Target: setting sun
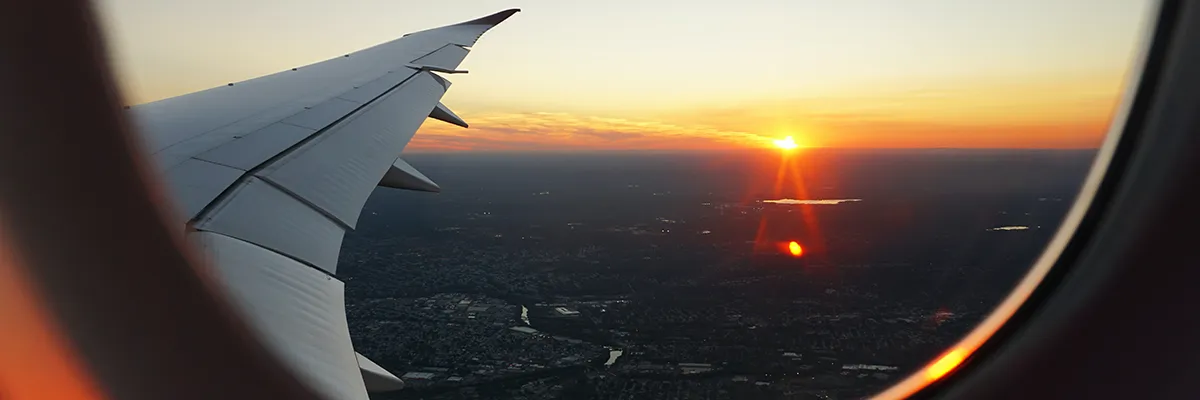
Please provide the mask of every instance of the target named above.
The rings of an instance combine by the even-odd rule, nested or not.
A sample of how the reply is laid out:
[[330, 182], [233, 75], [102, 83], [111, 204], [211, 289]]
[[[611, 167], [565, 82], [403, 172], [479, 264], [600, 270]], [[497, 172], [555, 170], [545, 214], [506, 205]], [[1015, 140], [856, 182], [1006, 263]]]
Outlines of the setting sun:
[[778, 147], [785, 150], [790, 150], [799, 147], [798, 145], [791, 136], [788, 136], [783, 139], [775, 140], [774, 144]]

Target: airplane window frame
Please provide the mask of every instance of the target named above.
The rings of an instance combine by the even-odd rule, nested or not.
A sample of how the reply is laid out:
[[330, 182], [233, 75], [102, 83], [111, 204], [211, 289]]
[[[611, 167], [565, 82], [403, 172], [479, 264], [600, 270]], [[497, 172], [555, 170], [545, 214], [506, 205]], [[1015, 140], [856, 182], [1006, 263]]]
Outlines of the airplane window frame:
[[[1073, 230], [1060, 229], [1055, 239], [1066, 235], [1058, 254], [1044, 253], [1038, 263], [1046, 268], [1042, 276], [1027, 275], [1022, 284], [1036, 278], [1030, 292], [961, 365], [941, 379], [920, 384], [907, 394], [916, 397], [941, 396], [978, 398], [1025, 374], [996, 372], [1002, 362], [1015, 363], [1053, 356], [1028, 352], [1041, 339], [1037, 332], [1065, 328], [1044, 323], [1049, 315], [1078, 316], [1081, 307], [1096, 303], [1117, 280], [1173, 271], [1162, 267], [1139, 271], [1120, 257], [1132, 254], [1131, 245], [1096, 248], [1096, 243], [1120, 243], [1118, 230], [1132, 218], [1147, 217], [1131, 235], [1159, 232], [1163, 227], [1146, 225], [1170, 220], [1145, 208], [1170, 203], [1170, 196], [1200, 183], [1200, 169], [1177, 168], [1198, 165], [1187, 154], [1200, 154], [1200, 142], [1194, 134], [1200, 126], [1185, 104], [1170, 104], [1171, 99], [1195, 100], [1200, 94], [1200, 79], [1186, 74], [1200, 67], [1200, 4], [1165, 0], [1158, 3], [1156, 17], [1146, 22], [1149, 36], [1135, 89], [1124, 93], [1123, 117], [1115, 118], [1104, 148], [1108, 163], [1088, 176], [1098, 181], [1089, 203], [1080, 198], [1070, 212], [1082, 214]], [[108, 373], [87, 370], [108, 389], [107, 393], [120, 398], [149, 398], [167, 388], [176, 398], [201, 398], [223, 392], [225, 398], [262, 398], [285, 394], [290, 398], [309, 398], [290, 375], [257, 344], [244, 341], [245, 328], [228, 317], [219, 295], [199, 280], [185, 248], [168, 233], [155, 206], [129, 213], [129, 226], [104, 228], [118, 230], [158, 226], [131, 234], [166, 247], [123, 260], [159, 261], [152, 270], [117, 264], [104, 273], [113, 279], [109, 290], [77, 291], [76, 265], [44, 263], [64, 258], [37, 255], [56, 246], [39, 246], [22, 249], [26, 264], [17, 265], [45, 295], [50, 310], [65, 322], [63, 331], [91, 366], [104, 359], [115, 362]], [[73, 104], [81, 106], [81, 113], [60, 127], [76, 125], [80, 130], [55, 132], [19, 139], [25, 143], [44, 142], [32, 149], [42, 149], [64, 139], [79, 140], [79, 145], [116, 152], [47, 162], [31, 159], [48, 154], [20, 154], [28, 149], [0, 145], [0, 158], [29, 162], [26, 180], [0, 179], [0, 196], [14, 196], [0, 205], [30, 205], [14, 190], [51, 189], [56, 194], [69, 194], [73, 188], [31, 182], [59, 182], [68, 175], [86, 187], [90, 178], [130, 192], [106, 202], [150, 197], [148, 183], [135, 172], [142, 162], [130, 157], [127, 125], [119, 116], [110, 76], [86, 1], [51, 7], [27, 3], [8, 15], [25, 15], [26, 24], [0, 29], [0, 33], [22, 32], [30, 21], [45, 22], [40, 31], [62, 30], [39, 39], [62, 46], [50, 61], [77, 61], [73, 67], [44, 68], [44, 52], [26, 50], [27, 42], [0, 40], [0, 54], [18, 54], [0, 73], [29, 73], [20, 79], [47, 79], [46, 92], [73, 89], [80, 96], [57, 103], [47, 101], [38, 115], [5, 115], [22, 124], [57, 108]], [[156, 326], [174, 321], [207, 328], [195, 347], [175, 349], [180, 362], [169, 371], [194, 371], [193, 375], [166, 376], [168, 370], [158, 370], [160, 376], [139, 375], [160, 367], [147, 359], [121, 359], [127, 354], [112, 350], [132, 345], [166, 349], [170, 339], [139, 343], [138, 338], [109, 336], [87, 338], [104, 324], [129, 324], [144, 333], [171, 331]], [[142, 286], [149, 282], [168, 285], [183, 296], [161, 301], [188, 304], [195, 314], [157, 319], [137, 319], [162, 306], [137, 296], [152, 293]], [[0, 215], [10, 215], [8, 235], [22, 235], [26, 224], [58, 210], [0, 209]], [[94, 242], [81, 243], [80, 256], [106, 254], [112, 239], [97, 234]], [[123, 312], [101, 318], [86, 312], [121, 305]], [[17, 97], [29, 109], [38, 109], [45, 96]], [[915, 378], [911, 377], [879, 395], [884, 398], [905, 394], [892, 392]], [[1200, 274], [1183, 269], [1166, 278], [1188, 278]], [[1130, 298], [1132, 304], [1157, 304], [1154, 299]], [[1162, 258], [1184, 251], [1162, 247]], [[82, 75], [57, 82], [65, 71]], [[110, 168], [94, 168], [102, 160], [114, 161]], [[7, 101], [26, 92], [0, 93]], [[88, 125], [89, 118], [109, 126]], [[17, 211], [31, 215], [11, 219]]]
[[[1130, 251], [1119, 246], [1103, 247], [1100, 243], [1127, 235], [1134, 236], [1141, 232], [1121, 232], [1130, 226], [1127, 216], [1145, 213], [1144, 203], [1163, 202], [1172, 182], [1183, 188], [1196, 183], [1195, 173], [1185, 168], [1168, 168], [1177, 164], [1188, 164], [1186, 149], [1197, 149], [1196, 142], [1186, 143], [1188, 134], [1195, 131], [1195, 120], [1172, 129], [1158, 121], [1176, 118], [1185, 110], [1167, 110], [1170, 96], [1200, 88], [1185, 72], [1197, 70], [1199, 54], [1194, 43], [1200, 43], [1200, 11], [1195, 3], [1172, 0], [1164, 0], [1148, 4], [1151, 17], [1144, 22], [1137, 56], [1129, 72], [1119, 108], [1115, 111], [1109, 130], [1084, 187], [1060, 229], [1015, 291], [983, 322], [947, 352], [962, 348], [973, 349], [953, 370], [936, 380], [923, 376], [937, 360], [879, 394], [875, 398], [1000, 398], [1047, 397], [1044, 386], [1021, 388], [1003, 384], [1050, 371], [1016, 372], [997, 367], [999, 358], [1011, 365], [1035, 366], [1053, 356], [1034, 352], [1030, 349], [1048, 350], [1047, 336], [1075, 335], [1089, 343], [1085, 331], [1054, 323], [1053, 318], [1084, 318], [1103, 298], [1122, 295], [1112, 287], [1121, 279], [1134, 279], [1147, 276], [1118, 261], [1110, 261], [1096, 254], [1112, 255]], [[1130, 187], [1158, 180], [1157, 191], [1138, 191]], [[1141, 225], [1142, 232], [1163, 230], [1157, 227]], [[1088, 371], [1100, 368], [1078, 365]]]

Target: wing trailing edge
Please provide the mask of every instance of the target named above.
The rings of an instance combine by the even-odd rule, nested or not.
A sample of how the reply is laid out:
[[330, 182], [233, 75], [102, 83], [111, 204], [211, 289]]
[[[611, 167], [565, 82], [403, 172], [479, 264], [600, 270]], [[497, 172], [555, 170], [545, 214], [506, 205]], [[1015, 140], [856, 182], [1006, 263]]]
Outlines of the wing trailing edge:
[[370, 393], [388, 392], [403, 389], [405, 385], [403, 381], [376, 363], [359, 353], [355, 352], [358, 363], [366, 389]]

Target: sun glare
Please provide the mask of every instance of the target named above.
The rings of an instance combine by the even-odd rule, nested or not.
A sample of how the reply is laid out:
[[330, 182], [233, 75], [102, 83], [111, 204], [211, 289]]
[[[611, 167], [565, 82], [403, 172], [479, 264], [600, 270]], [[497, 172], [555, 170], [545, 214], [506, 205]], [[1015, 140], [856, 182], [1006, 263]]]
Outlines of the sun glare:
[[774, 144], [778, 147], [785, 150], [790, 150], [799, 147], [795, 141], [792, 136], [788, 136], [783, 139], [775, 140]]

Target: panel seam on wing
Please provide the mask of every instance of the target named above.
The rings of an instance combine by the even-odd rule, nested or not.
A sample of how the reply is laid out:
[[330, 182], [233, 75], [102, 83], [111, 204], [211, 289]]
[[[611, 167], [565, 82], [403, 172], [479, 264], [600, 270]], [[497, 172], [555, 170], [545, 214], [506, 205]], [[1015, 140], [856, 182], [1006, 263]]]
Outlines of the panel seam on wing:
[[220, 166], [234, 169], [239, 171], [243, 171], [243, 177], [245, 173], [241, 168], [234, 166], [206, 159], [194, 157], [189, 157], [190, 160], [198, 161]]
[[[307, 127], [302, 126], [286, 121], [286, 117], [285, 119], [275, 122], [277, 123], [305, 129], [312, 129]], [[355, 102], [355, 101], [342, 98], [342, 100], [350, 101], [351, 102]], [[314, 132], [313, 135], [320, 133], [318, 132]], [[334, 97], [337, 98], [341, 98], [339, 97]]]
[[[374, 98], [360, 105], [346, 114], [302, 140], [266, 160], [247, 171], [202, 209], [189, 223], [200, 221], [213, 215], [223, 203], [227, 203], [231, 196], [252, 177], [263, 170], [328, 132], [340, 124], [394, 91], [421, 73], [417, 73], [406, 78]], [[282, 192], [296, 199], [329, 218], [328, 212], [314, 205], [306, 200], [300, 199], [295, 193], [288, 191]], [[344, 222], [333, 218], [341, 226], [346, 226]], [[280, 187], [273, 182], [269, 182], [274, 187]], [[347, 231], [354, 229], [347, 226]]]
[[449, 46], [456, 45], [453, 43], [448, 43], [434, 50], [420, 56], [410, 61], [409, 63], [415, 63], [420, 60], [433, 54], [436, 53]]
[[265, 246], [233, 236], [222, 233], [218, 231], [209, 230], [201, 228], [196, 228], [196, 231], [208, 233], [225, 237], [253, 246], [263, 249], [272, 253], [277, 254], [288, 259], [309, 267], [318, 271], [330, 278], [340, 280], [336, 275], [308, 262], [285, 253], [281, 252], [269, 247]]
[[340, 219], [333, 215], [323, 208], [318, 206], [297, 193], [274, 181], [268, 176], [256, 176], [255, 177], [277, 190], [289, 196], [320, 214], [331, 221], [336, 225], [348, 231], [353, 230], [353, 228]]

